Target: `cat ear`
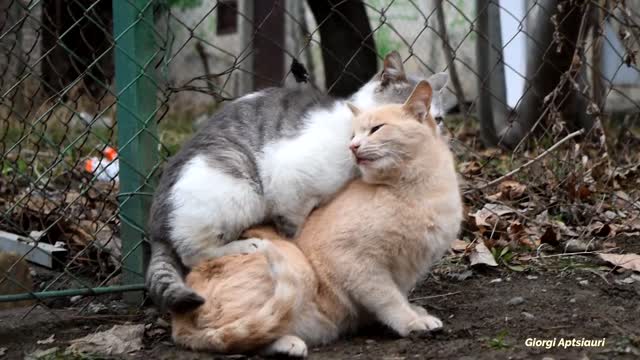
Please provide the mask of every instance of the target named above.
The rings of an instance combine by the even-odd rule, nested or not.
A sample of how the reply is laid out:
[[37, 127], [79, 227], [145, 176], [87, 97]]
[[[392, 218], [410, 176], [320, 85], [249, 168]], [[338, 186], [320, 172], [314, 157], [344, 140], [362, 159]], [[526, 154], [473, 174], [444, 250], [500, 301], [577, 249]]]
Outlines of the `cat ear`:
[[433, 95], [431, 105], [431, 115], [436, 118], [444, 116], [445, 111], [443, 101], [443, 91], [446, 86], [448, 82], [449, 76], [446, 72], [441, 72], [430, 76], [427, 80], [431, 86], [433, 91]]
[[403, 105], [404, 110], [411, 115], [421, 123], [425, 121], [429, 114], [433, 92], [432, 88], [428, 81], [423, 80], [418, 83], [409, 97]]
[[397, 51], [393, 51], [386, 55], [383, 64], [383, 69], [381, 75], [381, 82], [383, 86], [393, 82], [399, 81], [406, 80], [406, 76], [401, 56]]
[[448, 83], [449, 75], [445, 72], [441, 72], [435, 74], [431, 76], [427, 79], [432, 88], [433, 92], [438, 92], [442, 91], [447, 84]]
[[346, 102], [346, 103], [348, 107], [352, 113], [354, 117], [359, 115], [362, 112], [357, 106], [350, 102]]

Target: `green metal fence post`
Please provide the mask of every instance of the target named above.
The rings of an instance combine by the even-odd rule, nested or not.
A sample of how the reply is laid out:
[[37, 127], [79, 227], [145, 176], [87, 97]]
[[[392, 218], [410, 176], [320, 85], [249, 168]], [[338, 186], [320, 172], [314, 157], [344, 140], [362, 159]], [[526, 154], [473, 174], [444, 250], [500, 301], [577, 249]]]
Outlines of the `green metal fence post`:
[[[156, 55], [153, 31], [153, 0], [113, 0], [114, 39], [116, 43], [115, 58], [117, 102], [118, 143], [120, 163], [120, 206], [122, 254], [129, 254], [123, 259], [122, 280], [123, 284], [128, 285], [143, 283], [146, 264], [147, 245], [144, 241], [148, 213], [151, 199], [139, 193], [153, 191], [153, 184], [149, 184], [149, 175], [158, 159], [155, 113], [157, 88], [154, 84], [153, 59]], [[126, 299], [131, 303], [139, 303], [142, 298], [143, 292], [126, 293]]]

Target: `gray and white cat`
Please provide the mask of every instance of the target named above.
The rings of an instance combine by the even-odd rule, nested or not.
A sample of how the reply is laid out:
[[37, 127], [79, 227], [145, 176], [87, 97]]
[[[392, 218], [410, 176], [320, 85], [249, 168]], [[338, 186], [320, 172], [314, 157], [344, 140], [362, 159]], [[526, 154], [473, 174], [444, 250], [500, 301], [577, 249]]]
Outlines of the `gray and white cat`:
[[[357, 173], [348, 144], [352, 136], [351, 113], [346, 101], [334, 99], [308, 87], [293, 88], [271, 88], [247, 95], [226, 105], [201, 127], [198, 131], [167, 164], [155, 194], [151, 212], [150, 225], [152, 254], [147, 274], [147, 288], [155, 303], [174, 312], [183, 312], [199, 306], [204, 300], [184, 284], [184, 271], [205, 259], [221, 256], [228, 252], [237, 252], [241, 242], [234, 242], [248, 227], [271, 221], [284, 236], [292, 237], [314, 207], [329, 199]], [[385, 56], [383, 70], [348, 100], [363, 110], [383, 104], [403, 103], [421, 78], [405, 75], [401, 57], [396, 51]], [[446, 85], [448, 76], [442, 72], [427, 79], [436, 93]], [[431, 109], [436, 115], [440, 109]]]

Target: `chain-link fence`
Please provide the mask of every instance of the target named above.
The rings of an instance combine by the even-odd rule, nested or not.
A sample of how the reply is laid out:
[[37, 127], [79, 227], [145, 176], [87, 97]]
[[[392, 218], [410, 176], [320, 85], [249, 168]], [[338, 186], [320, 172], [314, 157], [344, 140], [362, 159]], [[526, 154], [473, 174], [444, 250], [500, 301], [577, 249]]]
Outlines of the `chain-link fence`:
[[342, 98], [351, 95], [380, 69], [382, 56], [393, 50], [401, 52], [408, 73], [450, 72], [450, 84], [442, 99], [464, 183], [467, 218], [461, 236], [468, 252], [480, 243], [492, 249], [497, 260], [516, 270], [547, 247], [578, 252], [612, 246], [615, 236], [640, 232], [638, 178], [640, 131], [640, 73], [635, 61], [640, 42], [640, 1], [539, 0], [505, 1], [418, 0], [210, 1], [188, 0], [0, 0], [0, 161], [2, 172], [0, 180], [0, 304], [58, 306], [79, 296], [128, 291], [131, 300], [140, 302], [145, 261], [146, 219], [154, 183], [165, 160], [225, 101], [267, 86], [286, 86], [295, 81], [289, 69], [293, 58], [304, 64], [310, 75], [309, 84]]

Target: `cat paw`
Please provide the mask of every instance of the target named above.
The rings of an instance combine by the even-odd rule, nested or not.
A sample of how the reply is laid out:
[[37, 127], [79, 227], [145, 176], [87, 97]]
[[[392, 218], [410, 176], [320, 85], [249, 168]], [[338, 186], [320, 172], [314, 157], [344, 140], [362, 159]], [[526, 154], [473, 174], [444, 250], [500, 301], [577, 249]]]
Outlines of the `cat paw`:
[[262, 251], [266, 248], [267, 244], [267, 241], [262, 239], [256, 238], [249, 238], [251, 239], [242, 240], [238, 241], [241, 242], [245, 253], [253, 253], [257, 252]]
[[241, 240], [237, 240], [227, 244], [221, 247], [211, 250], [211, 254], [209, 254], [209, 258], [217, 258], [230, 255], [249, 254], [255, 253], [263, 250], [267, 245], [265, 240], [257, 238], [251, 238], [249, 239]]
[[166, 300], [166, 306], [171, 312], [180, 314], [192, 311], [200, 306], [205, 303], [205, 299], [193, 291], [185, 288], [173, 294], [170, 294]]
[[443, 324], [441, 320], [431, 315], [427, 314], [425, 315], [421, 315], [416, 319], [410, 322], [407, 329], [409, 333], [414, 332], [434, 331], [442, 328]]
[[422, 306], [411, 304], [411, 308], [416, 312], [418, 316], [427, 316], [429, 315], [426, 309], [425, 310]]
[[277, 232], [282, 236], [286, 238], [290, 239], [295, 237], [298, 231], [298, 226], [294, 222], [287, 218], [283, 216], [275, 216], [273, 222]]
[[308, 351], [306, 343], [300, 338], [296, 336], [289, 335], [285, 335], [277, 340], [275, 342], [268, 346], [266, 350], [264, 351], [265, 355], [285, 355], [291, 357], [307, 357]]

